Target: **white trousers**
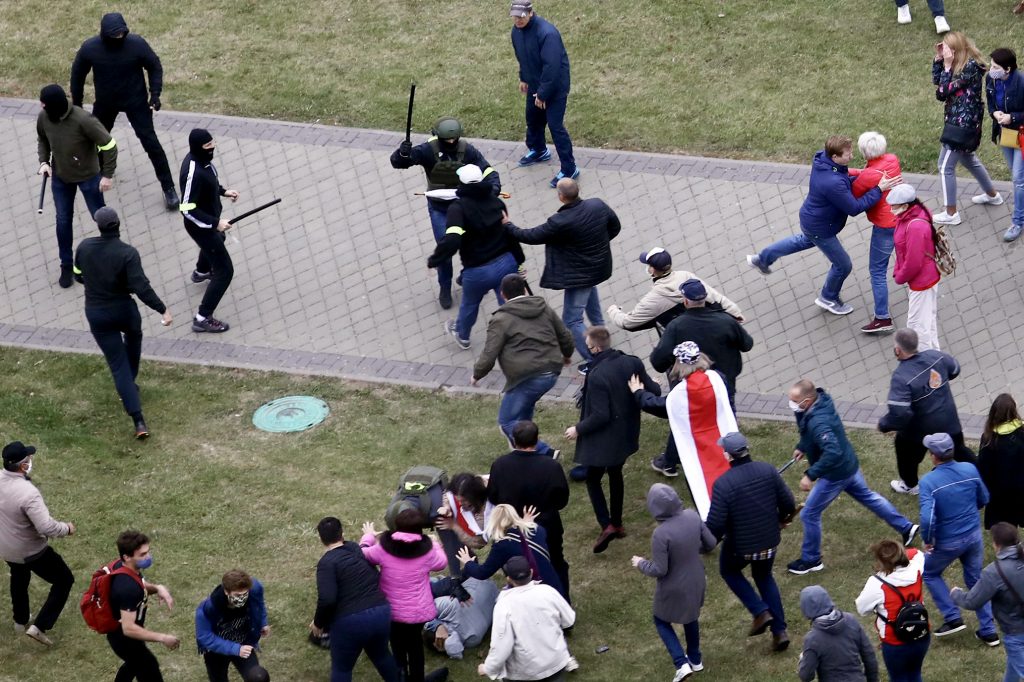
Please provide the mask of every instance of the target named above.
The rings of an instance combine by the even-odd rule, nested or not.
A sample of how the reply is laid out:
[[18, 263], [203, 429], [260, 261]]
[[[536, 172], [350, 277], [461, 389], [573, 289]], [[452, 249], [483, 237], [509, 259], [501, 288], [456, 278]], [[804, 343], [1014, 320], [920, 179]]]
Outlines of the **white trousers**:
[[918, 346], [919, 351], [931, 349], [940, 350], [937, 322], [938, 284], [929, 289], [922, 291], [909, 290], [909, 304], [907, 326], [917, 332], [919, 341]]

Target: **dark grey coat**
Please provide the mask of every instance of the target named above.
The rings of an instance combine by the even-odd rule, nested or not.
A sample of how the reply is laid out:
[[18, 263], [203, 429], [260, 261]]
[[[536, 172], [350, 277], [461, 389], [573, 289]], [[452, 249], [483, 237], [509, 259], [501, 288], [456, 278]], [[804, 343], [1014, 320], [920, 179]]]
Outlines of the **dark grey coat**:
[[658, 483], [651, 486], [647, 496], [648, 510], [659, 523], [652, 536], [651, 547], [651, 559], [642, 561], [637, 568], [645, 575], [658, 578], [654, 596], [653, 612], [656, 617], [667, 622], [685, 624], [697, 620], [704, 602], [706, 583], [704, 566], [700, 554], [713, 550], [717, 543], [714, 537], [694, 510], [685, 509], [676, 491], [666, 484]]

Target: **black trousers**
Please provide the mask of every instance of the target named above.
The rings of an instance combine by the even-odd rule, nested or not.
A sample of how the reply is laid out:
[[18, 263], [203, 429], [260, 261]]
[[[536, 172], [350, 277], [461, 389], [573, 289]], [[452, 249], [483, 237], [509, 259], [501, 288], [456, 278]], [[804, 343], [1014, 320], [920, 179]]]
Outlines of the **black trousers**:
[[563, 586], [563, 595], [570, 603], [569, 594], [569, 565], [564, 557], [563, 540], [564, 531], [562, 522], [559, 512], [541, 515], [537, 520], [538, 524], [544, 527], [547, 534], [547, 544], [551, 563]]
[[[598, 522], [602, 529], [609, 525], [616, 526], [622, 526], [622, 518], [624, 491], [623, 465], [609, 467], [603, 467], [587, 466], [587, 472], [586, 483], [588, 494]], [[611, 510], [609, 514], [608, 503], [605, 498], [602, 486], [602, 478], [608, 473]]]
[[124, 635], [119, 628], [116, 632], [107, 634], [108, 643], [113, 651], [123, 662], [116, 675], [114, 682], [163, 682], [163, 678], [156, 658], [143, 641], [130, 638]]
[[213, 228], [202, 228], [185, 219], [186, 231], [201, 250], [195, 268], [200, 273], [213, 273], [197, 313], [204, 317], [211, 317], [227, 290], [233, 278], [233, 264], [225, 243], [225, 234]]
[[104, 355], [125, 410], [129, 414], [141, 413], [141, 402], [136, 382], [139, 369], [143, 334], [141, 324], [141, 317], [137, 306], [132, 300], [119, 305], [99, 308], [86, 308], [85, 313], [93, 336]]
[[128, 119], [150, 160], [162, 189], [174, 189], [175, 185], [168, 163], [167, 158], [154, 129], [153, 120], [153, 113], [146, 101], [121, 107], [104, 106], [98, 103], [94, 104], [92, 113], [104, 126], [110, 132], [119, 113], [123, 111]]
[[28, 588], [33, 573], [51, 585], [48, 595], [34, 622], [37, 628], [43, 631], [51, 630], [65, 605], [74, 582], [73, 574], [61, 556], [49, 546], [41, 554], [22, 564], [7, 562], [10, 569], [10, 589], [14, 623], [27, 626], [30, 615], [30, 606]]
[[[912, 488], [918, 485], [919, 480], [918, 469], [927, 452], [922, 442], [923, 438], [929, 434], [916, 431], [908, 430], [897, 432], [894, 441], [899, 476], [907, 486]], [[977, 459], [974, 453], [965, 444], [963, 433], [949, 433], [954, 443], [954, 460], [977, 465]]]
[[393, 654], [404, 682], [424, 682], [425, 666], [424, 646], [422, 635], [423, 623], [410, 624], [391, 621], [390, 641]]
[[228, 656], [211, 652], [204, 653], [204, 661], [207, 671], [209, 682], [229, 682], [228, 672], [229, 664], [233, 665], [241, 676], [243, 682], [270, 682], [269, 673], [259, 663], [255, 650], [247, 659], [235, 656]]

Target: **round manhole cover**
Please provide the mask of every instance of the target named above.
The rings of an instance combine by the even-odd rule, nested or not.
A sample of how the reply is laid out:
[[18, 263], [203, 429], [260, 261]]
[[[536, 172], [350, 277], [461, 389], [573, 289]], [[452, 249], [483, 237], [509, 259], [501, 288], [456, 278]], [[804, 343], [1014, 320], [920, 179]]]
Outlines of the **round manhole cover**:
[[287, 396], [272, 401], [258, 408], [254, 414], [252, 419], [254, 426], [264, 431], [278, 433], [304, 431], [322, 422], [329, 413], [329, 407], [325, 402], [317, 398], [309, 396]]

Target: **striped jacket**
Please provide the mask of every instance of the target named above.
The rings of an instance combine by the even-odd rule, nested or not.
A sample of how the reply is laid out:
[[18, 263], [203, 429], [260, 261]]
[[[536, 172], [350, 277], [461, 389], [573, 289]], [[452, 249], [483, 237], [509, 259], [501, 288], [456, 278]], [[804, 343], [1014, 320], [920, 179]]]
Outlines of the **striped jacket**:
[[201, 228], [215, 229], [221, 217], [222, 205], [220, 197], [224, 195], [225, 188], [220, 185], [217, 172], [212, 163], [197, 162], [189, 152], [185, 157], [182, 163], [180, 175], [181, 199], [180, 210], [187, 225], [191, 223]]

